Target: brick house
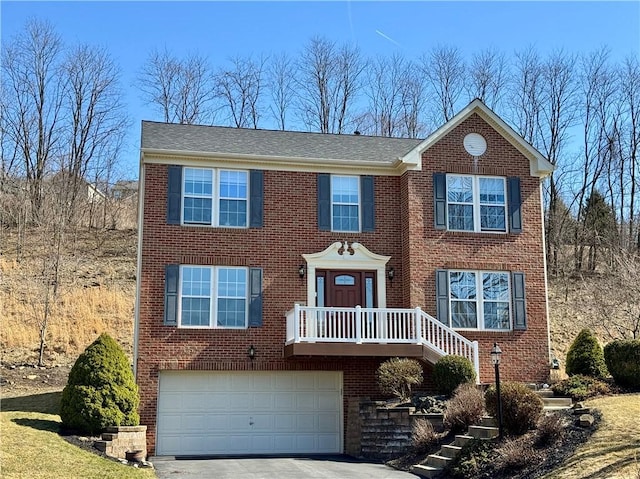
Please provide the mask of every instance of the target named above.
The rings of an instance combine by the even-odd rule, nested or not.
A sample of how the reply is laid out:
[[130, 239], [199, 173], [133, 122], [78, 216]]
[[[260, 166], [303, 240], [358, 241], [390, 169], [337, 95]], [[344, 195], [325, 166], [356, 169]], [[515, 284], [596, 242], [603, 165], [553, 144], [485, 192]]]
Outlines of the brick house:
[[544, 382], [549, 374], [549, 338], [541, 182], [554, 167], [481, 102], [476, 100], [425, 140], [242, 129], [142, 122], [138, 267], [135, 339], [135, 368], [141, 395], [140, 421], [148, 426], [148, 450], [158, 455], [349, 453], [359, 397], [379, 397], [374, 374], [381, 361], [397, 355], [421, 359], [428, 383], [431, 365], [444, 354], [463, 354], [475, 364], [481, 383], [494, 380], [489, 349], [496, 340], [503, 350], [502, 376], [510, 380]]

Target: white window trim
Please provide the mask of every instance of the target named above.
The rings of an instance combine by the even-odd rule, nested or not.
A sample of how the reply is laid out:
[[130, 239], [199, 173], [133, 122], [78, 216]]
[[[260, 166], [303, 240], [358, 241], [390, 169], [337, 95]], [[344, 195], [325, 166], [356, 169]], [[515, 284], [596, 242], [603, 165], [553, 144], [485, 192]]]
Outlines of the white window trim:
[[[468, 203], [449, 202], [448, 193], [448, 183], [446, 190], [446, 223], [448, 231], [484, 233], [489, 234], [504, 234], [508, 233], [509, 222], [508, 221], [508, 203], [506, 178], [498, 176], [461, 174], [446, 174], [445, 183], [451, 177], [468, 178], [472, 179], [473, 220], [474, 226], [473, 230], [454, 229], [449, 227], [449, 204], [466, 204]], [[480, 178], [495, 179], [501, 179], [503, 183], [505, 199], [504, 206], [504, 210], [505, 230], [485, 230], [481, 229], [481, 219], [480, 214], [481, 210], [480, 193]], [[494, 207], [499, 205], [490, 205]]]
[[[484, 270], [447, 270], [447, 278], [449, 294], [448, 301], [448, 326], [457, 331], [478, 331], [501, 332], [508, 332], [513, 330], [513, 297], [511, 277], [511, 273], [506, 271]], [[502, 329], [486, 328], [484, 318], [484, 299], [482, 275], [486, 273], [505, 274], [507, 277], [509, 298], [507, 299], [509, 310], [509, 327]], [[475, 298], [478, 328], [459, 328], [453, 326], [452, 316], [453, 312], [452, 306], [452, 302], [451, 287], [451, 273], [475, 273], [476, 283], [476, 300]], [[472, 300], [460, 300], [456, 302], [465, 301], [474, 301]]]
[[[358, 233], [362, 231], [362, 209], [361, 186], [360, 177], [355, 175], [336, 175], [332, 174], [330, 177], [330, 206], [331, 228], [332, 233], [333, 232]], [[358, 196], [357, 204], [358, 212], [358, 230], [341, 230], [334, 228], [334, 220], [333, 209], [334, 205], [346, 205], [353, 206], [353, 203], [333, 202], [333, 178], [355, 178], [356, 180]]]
[[[205, 227], [227, 228], [238, 229], [249, 229], [249, 202], [250, 176], [248, 170], [241, 170], [225, 168], [211, 168], [187, 167], [184, 169], [201, 170], [207, 170], [212, 172], [212, 206], [211, 223], [193, 223], [185, 222], [184, 217], [185, 184], [186, 180], [186, 175], [183, 171], [181, 187], [181, 202], [180, 217], [182, 226]], [[220, 209], [220, 171], [236, 171], [245, 173], [247, 180], [247, 195], [245, 199], [245, 203], [246, 225], [242, 226], [224, 225], [220, 225], [219, 217]], [[200, 198], [209, 198], [209, 196], [201, 195], [191, 195], [190, 193], [189, 197]]]
[[[188, 264], [179, 265], [178, 292], [178, 298], [177, 311], [178, 319], [177, 324], [178, 328], [189, 329], [212, 329], [235, 330], [243, 330], [248, 328], [249, 304], [249, 268], [230, 266], [208, 266]], [[245, 301], [246, 306], [245, 311], [245, 326], [217, 326], [217, 300], [218, 270], [221, 268], [234, 269], [243, 269], [246, 273]], [[183, 296], [182, 292], [183, 282], [183, 267], [200, 268], [207, 268], [211, 270], [210, 301], [210, 314], [208, 326], [196, 325], [182, 325], [182, 302]]]

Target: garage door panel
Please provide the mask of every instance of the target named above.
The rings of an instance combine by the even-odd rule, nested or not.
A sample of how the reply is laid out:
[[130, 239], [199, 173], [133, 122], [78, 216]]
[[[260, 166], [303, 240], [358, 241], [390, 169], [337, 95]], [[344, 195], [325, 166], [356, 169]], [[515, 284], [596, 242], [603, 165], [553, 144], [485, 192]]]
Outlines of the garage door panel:
[[342, 400], [341, 393], [342, 377], [340, 372], [297, 371], [287, 372], [247, 372], [163, 371], [160, 375], [160, 391], [158, 403], [157, 442], [156, 454], [186, 455], [229, 454], [320, 453], [342, 453]]

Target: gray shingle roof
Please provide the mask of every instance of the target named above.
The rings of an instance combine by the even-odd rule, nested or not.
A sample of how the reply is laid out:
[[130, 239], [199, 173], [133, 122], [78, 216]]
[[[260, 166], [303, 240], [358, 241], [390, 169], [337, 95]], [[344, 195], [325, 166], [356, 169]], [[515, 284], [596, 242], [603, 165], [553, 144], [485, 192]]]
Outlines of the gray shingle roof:
[[243, 129], [228, 127], [172, 124], [142, 121], [142, 140], [141, 145], [143, 149], [214, 153], [234, 155], [258, 155], [268, 157], [363, 161], [370, 161], [384, 163], [391, 163], [411, 150], [422, 141], [417, 139], [379, 137], [360, 135], [342, 135], [270, 130]]

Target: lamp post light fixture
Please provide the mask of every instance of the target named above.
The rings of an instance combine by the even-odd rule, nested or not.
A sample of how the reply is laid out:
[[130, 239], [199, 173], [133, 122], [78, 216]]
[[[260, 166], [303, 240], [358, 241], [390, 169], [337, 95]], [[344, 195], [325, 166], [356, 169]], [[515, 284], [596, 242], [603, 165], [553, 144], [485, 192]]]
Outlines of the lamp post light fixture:
[[306, 272], [306, 268], [304, 264], [301, 264], [298, 269], [298, 272], [299, 276], [301, 279], [304, 278]]
[[256, 349], [252, 343], [248, 349], [247, 354], [248, 352], [248, 356], [252, 361], [255, 359], [256, 355]]
[[495, 369], [496, 394], [497, 398], [497, 407], [499, 435], [499, 439], [503, 439], [502, 405], [500, 385], [500, 378], [499, 369], [501, 358], [502, 351], [495, 342], [491, 352], [491, 359]]

